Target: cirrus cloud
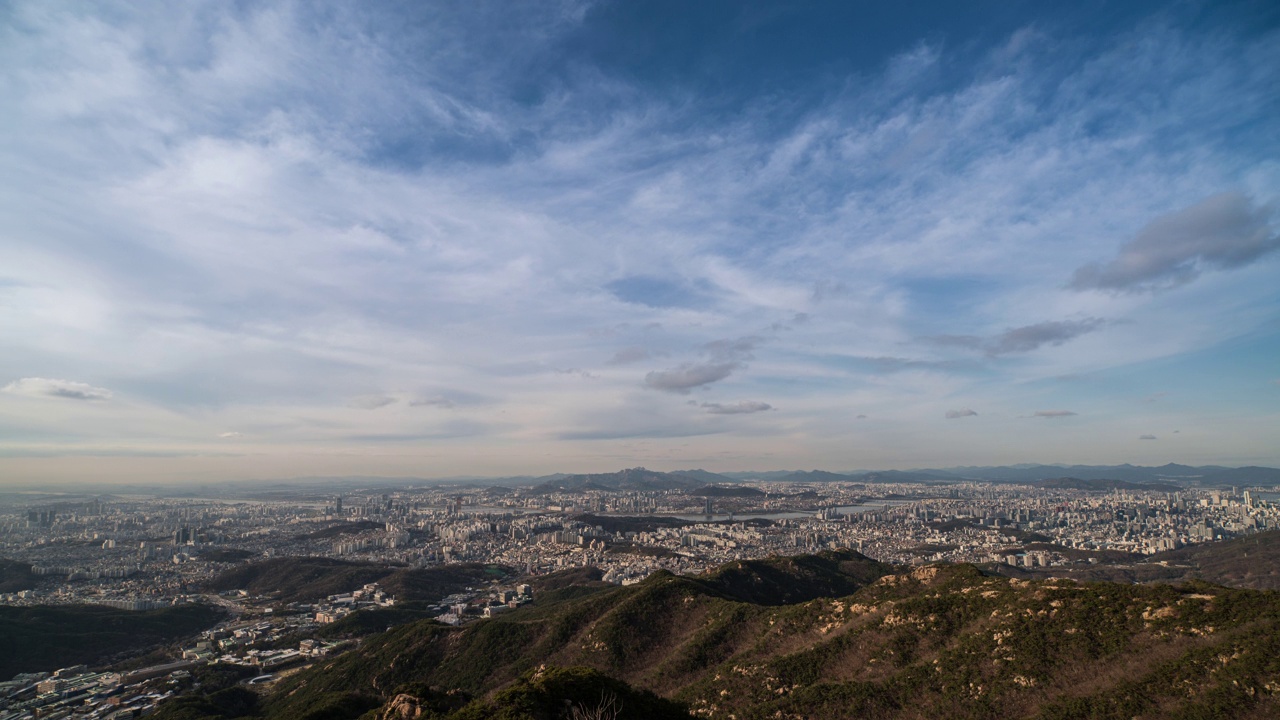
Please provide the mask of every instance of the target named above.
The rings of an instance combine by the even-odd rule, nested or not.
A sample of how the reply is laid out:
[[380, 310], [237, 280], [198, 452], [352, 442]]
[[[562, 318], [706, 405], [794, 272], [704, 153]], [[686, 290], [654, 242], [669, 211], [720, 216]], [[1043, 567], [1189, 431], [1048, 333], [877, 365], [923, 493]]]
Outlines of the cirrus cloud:
[[971, 409], [963, 408], [965, 409], [948, 410], [945, 414], [945, 419], [960, 419], [960, 418], [977, 416], [979, 414]]

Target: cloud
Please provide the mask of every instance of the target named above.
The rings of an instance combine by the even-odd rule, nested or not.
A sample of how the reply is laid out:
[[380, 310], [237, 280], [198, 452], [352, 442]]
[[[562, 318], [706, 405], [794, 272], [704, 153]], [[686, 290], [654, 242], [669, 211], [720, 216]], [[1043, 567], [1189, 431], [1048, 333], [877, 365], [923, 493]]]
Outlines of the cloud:
[[387, 406], [396, 402], [395, 398], [389, 396], [377, 395], [370, 395], [354, 398], [348, 403], [348, 407], [359, 409], [372, 410]]
[[435, 397], [433, 398], [425, 398], [412, 400], [408, 403], [410, 407], [438, 407], [446, 409], [452, 409], [456, 406], [453, 401], [445, 397]]
[[732, 404], [708, 403], [702, 403], [701, 407], [705, 408], [708, 414], [748, 414], [765, 411], [774, 410], [772, 406], [766, 403], [757, 401], [742, 401]]
[[658, 390], [686, 394], [693, 388], [716, 382], [730, 376], [734, 370], [740, 367], [741, 363], [735, 361], [721, 363], [687, 364], [667, 370], [649, 372], [645, 378], [646, 386]]
[[1255, 207], [1248, 197], [1238, 192], [1228, 192], [1212, 196], [1186, 209], [1158, 217], [1142, 229], [1133, 239], [1122, 246], [1116, 258], [1106, 263], [1090, 263], [1077, 269], [1069, 286], [1077, 290], [1099, 289], [1121, 292], [1159, 292], [1191, 282], [1205, 269], [1233, 269], [1243, 267], [1280, 247], [1280, 237], [1269, 226], [1270, 209]]
[[562, 375], [574, 375], [586, 379], [598, 379], [597, 375], [587, 370], [580, 368], [572, 367], [570, 368], [558, 368], [554, 369], [554, 373]]
[[235, 431], [230, 431], [228, 432], [223, 432], [218, 435], [219, 438], [228, 439], [239, 437], [241, 437], [242, 433]]
[[[599, 23], [492, 22], [510, 10], [480, 3], [404, 19], [410, 5], [312, 9], [304, 2], [189, 8], [165, 3], [134, 13], [20, 0], [0, 44], [0, 85], [10, 90], [0, 121], [13, 168], [0, 196], [14, 198], [0, 255], [0, 303], [10, 380], [35, 371], [94, 382], [140, 403], [136, 431], [118, 418], [20, 417], [35, 404], [73, 410], [103, 407], [0, 395], [0, 435], [41, 425], [103, 443], [154, 436], [179, 448], [238, 427], [278, 457], [295, 457], [288, 442], [369, 433], [414, 435], [453, 404], [512, 419], [489, 429], [495, 447], [439, 444], [442, 471], [472, 472], [510, 461], [570, 466], [582, 457], [550, 441], [571, 430], [658, 435], [673, 422], [725, 432], [715, 450], [794, 457], [828, 446], [856, 456], [862, 448], [830, 442], [855, 406], [889, 419], [905, 404], [963, 396], [979, 406], [1007, 406], [1028, 382], [1069, 371], [1090, 379], [1105, 369], [1176, 354], [1254, 330], [1274, 294], [1259, 262], [1190, 306], [1182, 292], [1151, 299], [1065, 291], [1073, 270], [1089, 260], [1107, 261], [1151, 218], [1242, 182], [1259, 204], [1276, 193], [1265, 141], [1274, 105], [1275, 32], [1126, 20], [1094, 43], [1051, 28], [977, 65], [985, 42], [902, 46], [908, 53], [829, 73], [785, 72], [802, 82], [774, 94], [749, 77], [725, 95], [701, 93], [700, 80], [651, 83], [625, 67], [573, 50], [661, 40], [662, 34], [599, 34]], [[732, 423], [682, 404], [744, 379], [729, 398], [763, 398], [813, 415], [768, 437], [743, 433], [762, 423]], [[1132, 318], [1148, 331], [1071, 356], [1077, 342], [1030, 324], [1092, 316]], [[858, 462], [910, 464], [910, 427], [878, 423], [877, 450]], [[923, 371], [929, 361], [956, 357], [974, 367], [987, 352], [1036, 362], [998, 362], [969, 376]], [[350, 398], [392, 390], [414, 412], [345, 409]], [[884, 372], [854, 381], [830, 361], [854, 356]], [[554, 375], [556, 368], [601, 368], [612, 355], [620, 365], [590, 382]], [[901, 340], [932, 332], [938, 355], [901, 350]], [[372, 453], [368, 472], [393, 472], [396, 454]], [[1130, 397], [1072, 400], [1097, 412]], [[707, 56], [708, 63], [754, 75], [750, 65]], [[635, 421], [636, 397], [662, 407]], [[755, 333], [771, 343], [718, 341]], [[626, 345], [650, 348], [648, 357], [626, 356]], [[968, 444], [936, 451], [981, 454]], [[989, 438], [1003, 453], [1016, 438]], [[1161, 103], [1124, 102], [1144, 92]], [[656, 349], [688, 351], [659, 360]]]
[[1138, 440], [1157, 440], [1156, 436], [1148, 434], [1146, 434], [1139, 436]]
[[[997, 335], [986, 338], [974, 335], [947, 335], [921, 336], [918, 340], [939, 347], [952, 347], [973, 350], [983, 350], [989, 356], [1031, 352], [1045, 345], [1056, 346], [1105, 326], [1107, 321], [1095, 316], [1077, 320], [1049, 321], [1009, 329]], [[881, 360], [900, 360], [896, 358], [881, 358]]]
[[936, 336], [925, 336], [918, 339], [931, 344], [942, 347], [959, 347], [969, 349], [980, 349], [983, 345], [983, 338], [971, 335], [938, 335]]
[[950, 410], [945, 413], [945, 419], [958, 419], [968, 417], [977, 416], [978, 413], [970, 409], [964, 409]]
[[792, 330], [799, 326], [805, 325], [811, 318], [810, 314], [801, 312], [796, 314], [788, 321], [780, 321], [772, 323], [769, 327], [772, 332], [787, 331]]
[[686, 363], [672, 369], [649, 372], [645, 378], [645, 386], [662, 391], [686, 394], [693, 388], [709, 384], [729, 377], [733, 371], [744, 366], [745, 361], [753, 359], [753, 351], [762, 338], [754, 336], [747, 336], [735, 339], [726, 339], [709, 342], [702, 346], [702, 351], [708, 360], [696, 363]]
[[74, 381], [34, 377], [18, 379], [5, 386], [2, 391], [13, 394], [34, 397], [52, 397], [86, 401], [106, 401], [112, 399], [113, 393], [109, 390]]
[[704, 286], [692, 287], [684, 283], [650, 276], [632, 276], [613, 281], [605, 285], [605, 289], [624, 302], [656, 308], [672, 308], [681, 307], [696, 308], [706, 306], [710, 301]]
[[742, 361], [753, 359], [752, 353], [756, 347], [763, 339], [756, 336], [746, 336], [737, 339], [712, 341], [703, 346], [703, 350], [714, 359]]
[[1100, 318], [1091, 317], [1081, 320], [1049, 321], [1012, 329], [1000, 334], [986, 344], [986, 350], [989, 355], [996, 355], [1031, 352], [1045, 345], [1058, 346], [1070, 340], [1093, 331], [1104, 325], [1106, 321]]
[[1067, 410], [1044, 410], [1040, 411], [1036, 411], [1033, 415], [1033, 417], [1046, 418], [1061, 418], [1066, 417], [1075, 416], [1079, 413]]
[[650, 358], [651, 354], [649, 350], [640, 346], [631, 346], [618, 350], [607, 362], [608, 365], [622, 365], [636, 362]]
[[887, 356], [873, 357], [857, 356], [850, 359], [858, 363], [870, 366], [873, 372], [888, 373], [909, 370], [950, 370], [958, 367], [962, 364], [954, 361], [933, 361]]

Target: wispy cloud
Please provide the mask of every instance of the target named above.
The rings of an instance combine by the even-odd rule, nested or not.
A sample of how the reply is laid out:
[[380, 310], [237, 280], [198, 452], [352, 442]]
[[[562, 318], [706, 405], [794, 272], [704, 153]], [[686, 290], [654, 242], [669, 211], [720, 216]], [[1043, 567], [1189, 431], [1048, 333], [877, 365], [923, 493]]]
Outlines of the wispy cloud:
[[1079, 413], [1067, 410], [1042, 410], [1034, 412], [1033, 417], [1051, 419], [1061, 418], [1075, 416]]
[[114, 394], [109, 390], [74, 381], [35, 377], [30, 377], [13, 381], [4, 387], [3, 391], [8, 393], [33, 397], [49, 397], [83, 401], [100, 402], [110, 400]]
[[1107, 325], [1107, 321], [1094, 316], [1075, 320], [1047, 321], [1008, 329], [989, 338], [972, 335], [944, 335], [922, 336], [919, 340], [930, 345], [943, 348], [956, 348], [984, 351], [989, 357], [1032, 352], [1046, 346], [1059, 346], [1078, 337], [1095, 331]]
[[945, 419], [959, 419], [961, 418], [977, 416], [978, 413], [970, 409], [962, 409], [948, 410], [945, 414]]
[[1156, 436], [1149, 434], [1144, 434], [1139, 436], [1139, 440], [1157, 440]]
[[767, 403], [756, 401], [740, 401], [732, 404], [709, 403], [701, 403], [700, 407], [704, 408], [708, 414], [720, 414], [724, 415], [735, 414], [748, 414], [772, 410], [774, 408]]
[[1007, 330], [994, 338], [985, 345], [989, 355], [999, 355], [1031, 352], [1045, 345], [1057, 346], [1080, 336], [1094, 331], [1103, 326], [1105, 321], [1099, 318], [1086, 318], [1081, 320], [1049, 321]]
[[610, 365], [624, 365], [648, 359], [651, 357], [650, 351], [646, 348], [639, 346], [632, 346], [620, 349], [606, 362]]
[[373, 410], [385, 407], [397, 402], [396, 398], [383, 395], [367, 395], [354, 398], [348, 402], [348, 407], [367, 410]]
[[[800, 53], [744, 64], [760, 48], [605, 22], [609, 7], [586, 13], [543, 3], [502, 9], [484, 3], [429, 10], [409, 4], [324, 7], [292, 2], [80, 4], [16, 0], [0, 22], [0, 154], [13, 172], [0, 175], [5, 241], [0, 246], [0, 368], [11, 379], [39, 372], [96, 384], [24, 378], [0, 392], [0, 436], [125, 445], [145, 436], [185, 453], [236, 427], [282, 468], [304, 456], [295, 449], [431, 437], [441, 472], [507, 465], [646, 461], [643, 453], [715, 452], [717, 457], [828, 458], [835, 464], [909, 464], [940, 398], [963, 398], [986, 415], [1033, 403], [1089, 404], [1097, 454], [1131, 450], [1117, 416], [1151, 410], [1114, 386], [1114, 373], [1150, 369], [1149, 388], [1198, 386], [1178, 397], [1190, 404], [1245, 363], [1221, 342], [1266, 334], [1274, 325], [1274, 204], [1280, 185], [1269, 157], [1280, 34], [1232, 15], [1211, 31], [1163, 9], [1100, 21], [1106, 29], [1088, 37], [1026, 9], [1022, 30], [936, 42], [923, 30], [908, 42], [859, 45], [842, 36], [821, 73]], [[969, 457], [1058, 450], [1021, 422], [998, 442], [932, 438], [928, 452]], [[672, 397], [732, 385], [733, 397], [770, 397], [778, 423], [725, 422], [720, 413]], [[1262, 398], [1246, 398], [1229, 451], [1204, 445], [1196, 452], [1264, 456], [1251, 424]], [[389, 471], [418, 450], [408, 442], [359, 460]], [[876, 419], [865, 446], [846, 437], [851, 407]], [[1041, 394], [1049, 377], [1080, 377], [1071, 397]], [[1178, 377], [1169, 367], [1218, 346], [1217, 357]], [[486, 422], [452, 435], [449, 420], [467, 420], [482, 405]], [[713, 89], [692, 67], [726, 68]], [[798, 10], [819, 31], [828, 18]], [[604, 59], [593, 49], [638, 48]], [[701, 59], [653, 68], [664, 57]], [[676, 10], [661, 26], [684, 26]]]
[[941, 361], [916, 359], [888, 356], [879, 357], [854, 357], [850, 359], [856, 363], [867, 367], [875, 372], [887, 373], [910, 370], [953, 370], [963, 366], [961, 362], [946, 360]]
[[456, 405], [451, 399], [444, 397], [430, 397], [411, 400], [408, 404], [412, 407], [437, 407], [447, 409], [453, 409]]

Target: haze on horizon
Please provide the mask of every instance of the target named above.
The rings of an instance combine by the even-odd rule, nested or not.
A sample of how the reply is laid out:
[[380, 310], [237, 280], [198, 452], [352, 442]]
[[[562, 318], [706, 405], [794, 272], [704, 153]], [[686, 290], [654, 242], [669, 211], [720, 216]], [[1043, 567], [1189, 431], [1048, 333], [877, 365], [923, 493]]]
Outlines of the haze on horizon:
[[1280, 155], [1280, 9], [1269, 1], [883, 4], [722, 2], [396, 3], [52, 2], [17, 0], [0, 16], [0, 481], [257, 478], [326, 475], [460, 476], [606, 471], [640, 464], [655, 469], [905, 468], [1019, 463], [1280, 465]]

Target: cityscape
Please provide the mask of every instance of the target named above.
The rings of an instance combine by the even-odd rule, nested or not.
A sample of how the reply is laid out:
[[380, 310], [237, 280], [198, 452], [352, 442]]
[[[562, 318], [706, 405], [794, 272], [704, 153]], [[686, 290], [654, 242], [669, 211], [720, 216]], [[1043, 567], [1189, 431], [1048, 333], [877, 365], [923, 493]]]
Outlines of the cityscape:
[[[0, 512], [0, 558], [28, 567], [33, 587], [0, 594], [0, 604], [12, 606], [97, 605], [137, 612], [184, 605], [208, 605], [227, 611], [227, 619], [189, 638], [178, 656], [167, 662], [123, 672], [91, 671], [84, 666], [19, 674], [1, 685], [0, 719], [50, 717], [61, 708], [71, 717], [129, 717], [146, 712], [190, 677], [192, 669], [213, 662], [251, 669], [258, 684], [353, 647], [355, 641], [305, 638], [288, 648], [281, 644], [364, 609], [396, 607], [398, 598], [375, 582], [354, 581], [340, 592], [303, 602], [225, 585], [237, 567], [278, 559], [307, 558], [400, 570], [484, 566], [498, 571], [436, 599], [426, 608], [440, 622], [455, 626], [494, 616], [534, 600], [530, 580], [578, 568], [593, 570], [599, 582], [631, 586], [660, 571], [696, 577], [731, 562], [850, 549], [877, 561], [908, 566], [966, 563], [1038, 570], [1048, 578], [1100, 563], [1137, 562], [1159, 553], [1280, 528], [1280, 483], [1227, 487], [1054, 478], [1026, 484], [975, 480], [875, 482], [829, 473], [794, 473], [789, 480], [721, 476], [703, 471], [665, 473], [636, 468], [602, 475], [556, 476], [537, 484], [438, 483], [396, 488], [389, 484], [322, 494], [310, 483], [294, 492], [228, 494], [224, 497], [99, 496], [60, 500], [45, 493], [11, 494]], [[1258, 467], [1256, 477], [1276, 478], [1279, 472]]]
[[1274, 720], [1280, 713], [1280, 6], [1276, 0], [975, 1], [565, 0], [529, 3], [326, 0], [2, 0], [0, 13], [0, 720]]

